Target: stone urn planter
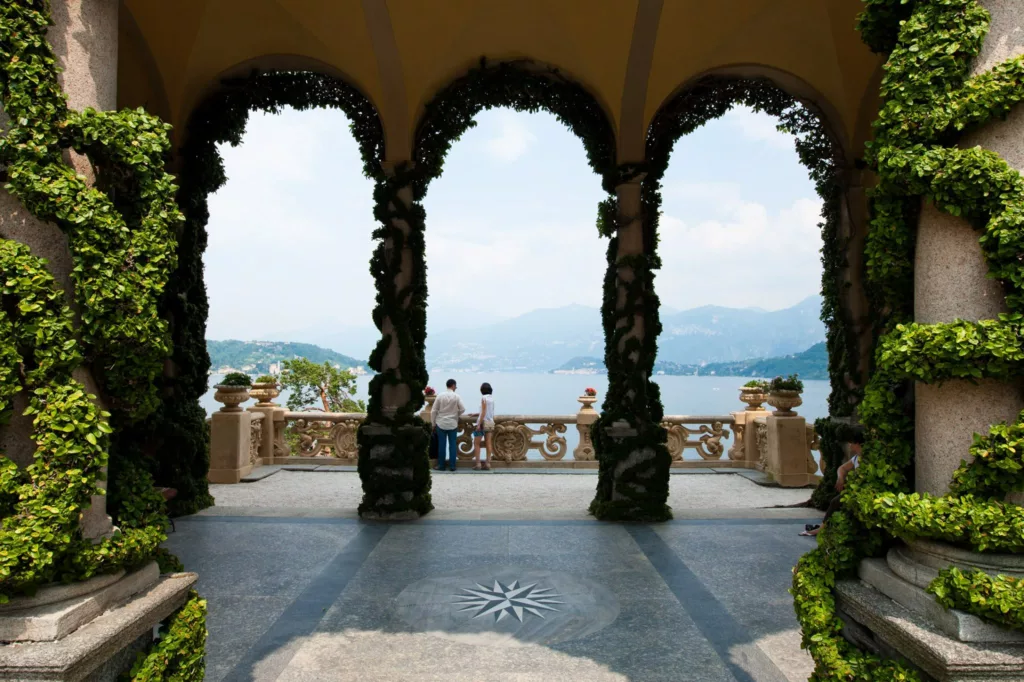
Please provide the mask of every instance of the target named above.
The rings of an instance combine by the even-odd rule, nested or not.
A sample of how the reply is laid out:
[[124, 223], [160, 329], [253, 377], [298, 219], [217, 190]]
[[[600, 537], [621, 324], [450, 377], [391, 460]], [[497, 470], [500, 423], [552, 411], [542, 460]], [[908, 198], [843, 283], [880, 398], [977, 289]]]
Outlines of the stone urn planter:
[[430, 423], [430, 415], [434, 401], [436, 400], [436, 393], [425, 393], [424, 398], [425, 402], [424, 406], [419, 414], [420, 418], [426, 422]]
[[280, 393], [279, 384], [275, 382], [262, 382], [253, 384], [249, 392], [250, 396], [257, 400], [257, 406], [277, 406], [272, 402]]
[[578, 398], [578, 402], [581, 404], [580, 413], [597, 413], [593, 406], [596, 403], [597, 399], [596, 395], [588, 395], [584, 394]]
[[775, 408], [774, 416], [779, 417], [794, 417], [798, 414], [792, 409], [802, 404], [801, 392], [796, 390], [777, 389], [770, 392], [767, 400], [768, 404]]
[[242, 412], [241, 404], [250, 399], [250, 386], [239, 386], [219, 384], [215, 386], [216, 391], [214, 395], [215, 400], [225, 405], [220, 411], [225, 412]]
[[740, 400], [748, 405], [747, 411], [764, 411], [763, 403], [767, 400], [768, 396], [764, 389], [757, 387], [740, 387]]

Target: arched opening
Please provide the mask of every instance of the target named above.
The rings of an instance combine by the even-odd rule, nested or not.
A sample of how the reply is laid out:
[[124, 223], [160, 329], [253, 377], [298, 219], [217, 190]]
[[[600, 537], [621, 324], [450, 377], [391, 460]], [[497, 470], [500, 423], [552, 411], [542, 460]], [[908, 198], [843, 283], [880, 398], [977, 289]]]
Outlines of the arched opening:
[[[377, 196], [379, 218], [383, 222], [372, 266], [378, 282], [378, 297], [374, 317], [383, 335], [369, 362], [378, 373], [371, 382], [368, 417], [360, 432], [360, 473], [365, 491], [359, 514], [366, 516], [422, 515], [431, 509], [429, 472], [421, 453], [427, 449], [430, 432], [417, 414], [422, 406], [428, 379], [425, 355], [427, 323], [427, 286], [424, 237], [426, 225], [423, 203], [429, 183], [441, 175], [448, 150], [473, 124], [474, 117], [483, 110], [504, 107], [522, 111], [547, 110], [583, 140], [590, 167], [601, 176], [606, 193], [614, 171], [614, 136], [612, 126], [600, 105], [585, 89], [555, 69], [526, 62], [488, 63], [482, 60], [481, 64], [447, 86], [428, 103], [415, 131], [413, 159], [395, 166]], [[409, 472], [397, 478], [394, 471]]]
[[[178, 490], [172, 507], [176, 513], [187, 513], [211, 504], [206, 480], [210, 469], [209, 432], [200, 399], [207, 392], [210, 361], [206, 345], [209, 302], [204, 281], [203, 255], [208, 243], [207, 222], [210, 218], [210, 196], [224, 185], [226, 178], [218, 144], [239, 145], [251, 112], [278, 112], [283, 106], [295, 109], [326, 108], [340, 109], [354, 124], [351, 129], [359, 148], [363, 173], [370, 178], [380, 178], [384, 144], [380, 124], [372, 104], [358, 90], [335, 77], [309, 72], [251, 73], [244, 78], [226, 79], [198, 105], [191, 116], [177, 160], [179, 171], [179, 204], [186, 218], [178, 234], [177, 264], [161, 302], [160, 315], [170, 321], [173, 351], [162, 378], [162, 406], [152, 417], [125, 430], [123, 443], [155, 453], [152, 459], [156, 478], [161, 484]], [[261, 264], [253, 262], [253, 273], [240, 273], [241, 280], [258, 281]], [[245, 239], [244, 225], [236, 225], [235, 239]], [[222, 244], [230, 252], [231, 244]]]
[[[814, 503], [820, 506], [827, 504], [834, 481], [836, 461], [842, 453], [840, 439], [828, 415], [844, 420], [851, 415], [863, 383], [864, 330], [854, 325], [855, 313], [865, 307], [866, 295], [860, 275], [858, 250], [866, 227], [852, 221], [848, 192], [850, 178], [841, 140], [829, 127], [827, 109], [798, 98], [772, 80], [750, 78], [750, 69], [741, 69], [739, 75], [707, 75], [685, 87], [660, 108], [648, 131], [647, 159], [650, 169], [643, 187], [646, 220], [652, 221], [664, 247], [677, 238], [686, 250], [687, 227], [671, 214], [672, 210], [699, 212], [699, 200], [715, 204], [719, 222], [709, 221], [704, 231], [691, 233], [695, 243], [709, 244], [728, 247], [735, 252], [746, 251], [751, 260], [745, 271], [755, 274], [745, 285], [741, 274], [733, 303], [736, 307], [779, 308], [771, 303], [788, 296], [795, 309], [790, 311], [787, 334], [766, 345], [763, 333], [758, 346], [722, 345], [710, 352], [724, 356], [704, 372], [765, 375], [768, 367], [791, 367], [794, 373], [801, 362], [809, 362], [831, 383], [812, 386], [809, 417], [822, 419], [818, 426], [824, 476]], [[670, 156], [677, 143], [705, 124], [732, 113], [734, 125], [748, 128], [745, 134], [785, 143], [785, 136], [795, 139], [796, 160], [790, 155], [789, 164], [798, 159], [804, 167], [818, 201], [795, 201], [786, 208], [788, 225], [772, 233], [769, 214], [762, 206], [744, 206], [740, 195], [722, 196], [727, 187], [690, 187], [690, 209], [684, 209], [686, 185], [674, 188], [675, 178], [666, 174]], [[769, 466], [767, 424], [757, 421], [750, 411], [735, 414], [734, 432], [747, 442], [729, 453], [731, 459], [763, 470]], [[818, 301], [794, 294], [819, 290], [821, 327], [798, 320], [817, 315]], [[663, 348], [672, 354], [676, 331], [670, 322]], [[693, 374], [692, 368], [671, 363], [658, 371]], [[760, 313], [738, 311], [737, 318], [749, 325]], [[751, 362], [757, 349], [762, 356], [777, 357], [773, 362]], [[759, 283], [757, 279], [777, 270], [770, 285]], [[712, 164], [736, 161], [720, 155]], [[731, 177], [743, 176], [743, 170], [732, 168]], [[788, 359], [778, 357], [804, 351], [803, 355]], [[820, 272], [820, 287], [810, 284]], [[679, 208], [666, 211], [666, 200]], [[722, 177], [730, 177], [729, 169], [721, 168]], [[729, 234], [728, 222], [739, 237]], [[796, 471], [794, 481], [807, 473]], [[824, 346], [808, 344], [823, 340]]]

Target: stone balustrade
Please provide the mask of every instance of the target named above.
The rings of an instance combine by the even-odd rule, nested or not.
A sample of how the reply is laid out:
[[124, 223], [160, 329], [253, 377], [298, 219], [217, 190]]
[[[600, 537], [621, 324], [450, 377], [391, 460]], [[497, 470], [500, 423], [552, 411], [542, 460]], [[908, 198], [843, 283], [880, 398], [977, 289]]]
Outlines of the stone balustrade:
[[[675, 468], [740, 468], [761, 470], [782, 486], [801, 486], [816, 482], [818, 466], [812, 453], [818, 448], [814, 428], [799, 416], [779, 416], [751, 402], [745, 395], [746, 409], [723, 415], [666, 415], [661, 423], [667, 434], [667, 446]], [[260, 464], [329, 464], [355, 465], [358, 457], [357, 431], [365, 413], [334, 413], [319, 411], [290, 411], [265, 399], [247, 410], [224, 409], [212, 415], [211, 482], [236, 482]], [[551, 415], [496, 415], [490, 460], [494, 467], [539, 467], [597, 468], [591, 430], [600, 415], [593, 407], [596, 397], [580, 396], [581, 409], [575, 414]], [[472, 459], [474, 419], [465, 415], [460, 421], [457, 439], [457, 457], [461, 460]], [[230, 445], [232, 434], [248, 433], [248, 439], [238, 441], [237, 455]], [[429, 422], [430, 396], [420, 417]], [[567, 435], [574, 429], [577, 442], [574, 447]]]

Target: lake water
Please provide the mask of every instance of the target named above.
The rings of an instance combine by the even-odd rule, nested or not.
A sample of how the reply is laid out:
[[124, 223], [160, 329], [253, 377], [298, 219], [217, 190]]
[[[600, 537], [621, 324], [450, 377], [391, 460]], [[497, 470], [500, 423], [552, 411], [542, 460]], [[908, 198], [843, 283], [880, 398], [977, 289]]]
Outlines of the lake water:
[[[453, 373], [430, 376], [430, 385], [439, 391], [443, 391], [447, 379], [454, 378], [458, 384], [458, 390], [469, 412], [479, 412], [479, 385], [485, 381], [493, 385], [496, 414], [545, 415], [566, 415], [576, 413], [581, 405], [576, 400], [588, 386], [598, 390], [598, 409], [607, 386], [607, 375], [584, 375], [505, 373]], [[660, 386], [666, 415], [725, 415], [744, 406], [738, 398], [738, 388], [748, 379], [737, 377], [693, 376], [657, 376], [656, 381]], [[828, 381], [804, 381], [803, 405], [796, 410], [811, 423], [817, 418], [827, 416]], [[212, 388], [200, 400], [208, 414], [221, 407], [214, 399]], [[366, 400], [371, 376], [357, 376], [358, 393], [356, 397]], [[578, 440], [575, 428], [571, 427], [565, 433], [570, 455]], [[221, 375], [211, 375], [210, 380], [211, 387], [221, 379]], [[283, 394], [275, 401], [284, 406], [288, 394]], [[529, 458], [540, 458], [532, 450]], [[688, 459], [693, 451], [686, 451]]]

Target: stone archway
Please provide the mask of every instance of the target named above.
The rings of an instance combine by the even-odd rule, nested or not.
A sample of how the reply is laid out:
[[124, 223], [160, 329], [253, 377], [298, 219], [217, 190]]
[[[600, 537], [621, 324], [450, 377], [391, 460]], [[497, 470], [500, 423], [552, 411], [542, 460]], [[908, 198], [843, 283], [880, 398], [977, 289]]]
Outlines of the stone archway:
[[867, 314], [867, 295], [863, 274], [863, 246], [867, 228], [863, 194], [859, 185], [860, 173], [850, 159], [853, 153], [833, 108], [821, 94], [791, 74], [760, 66], [738, 66], [712, 70], [683, 86], [659, 108], [648, 129], [645, 161], [649, 170], [643, 184], [644, 214], [656, 233], [661, 200], [660, 184], [675, 142], [705, 123], [723, 115], [740, 103], [778, 118], [783, 129], [795, 135], [797, 152], [822, 200], [822, 319], [826, 326], [830, 381], [829, 419], [820, 426], [823, 478], [815, 504], [824, 506], [834, 483], [835, 469], [850, 430], [841, 428], [851, 420], [866, 379], [872, 340]]
[[[159, 483], [178, 489], [175, 512], [188, 513], [212, 504], [207, 487], [209, 438], [199, 397], [206, 392], [209, 364], [205, 336], [208, 309], [201, 258], [206, 246], [207, 198], [226, 181], [217, 144], [240, 142], [250, 112], [275, 111], [286, 105], [300, 110], [317, 107], [341, 109], [353, 123], [352, 130], [361, 152], [364, 173], [379, 182], [383, 179], [384, 137], [375, 106], [363, 93], [329, 68], [307, 58], [287, 56], [269, 56], [234, 67], [225, 74], [192, 111], [176, 159], [180, 187], [177, 198], [186, 219], [178, 235], [177, 265], [161, 303], [161, 316], [171, 321], [173, 353], [166, 366], [163, 380], [164, 396], [161, 408], [154, 416], [127, 429], [119, 438], [153, 452]], [[315, 69], [262, 72], [254, 68], [257, 64], [285, 69]]]

